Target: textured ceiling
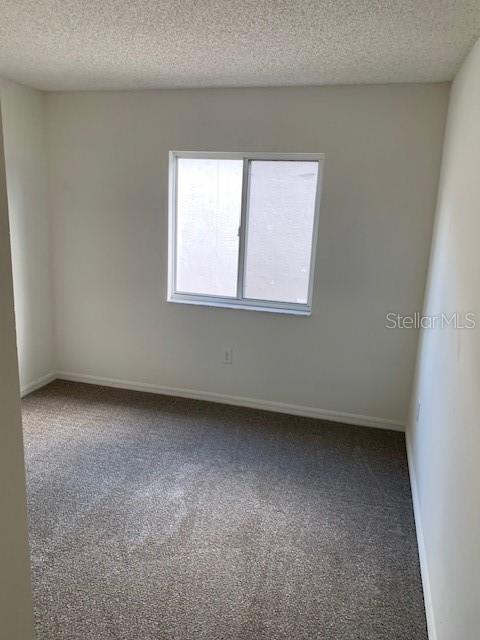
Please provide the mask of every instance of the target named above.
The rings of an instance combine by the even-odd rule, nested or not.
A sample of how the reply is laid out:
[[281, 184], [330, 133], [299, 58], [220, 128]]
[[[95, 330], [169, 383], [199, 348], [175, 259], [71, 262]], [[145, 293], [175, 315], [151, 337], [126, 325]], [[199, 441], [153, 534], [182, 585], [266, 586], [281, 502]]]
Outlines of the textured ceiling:
[[480, 32], [480, 0], [2, 0], [0, 7], [0, 75], [38, 88], [50, 90], [220, 86], [248, 86], [442, 81], [450, 80]]

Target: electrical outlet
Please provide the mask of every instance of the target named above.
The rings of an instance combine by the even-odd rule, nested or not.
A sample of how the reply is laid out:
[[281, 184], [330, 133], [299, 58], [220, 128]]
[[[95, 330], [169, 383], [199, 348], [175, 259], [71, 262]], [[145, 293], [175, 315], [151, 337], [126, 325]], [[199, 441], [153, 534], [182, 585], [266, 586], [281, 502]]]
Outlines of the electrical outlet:
[[225, 348], [223, 352], [223, 364], [232, 364], [233, 360], [233, 349], [231, 348]]

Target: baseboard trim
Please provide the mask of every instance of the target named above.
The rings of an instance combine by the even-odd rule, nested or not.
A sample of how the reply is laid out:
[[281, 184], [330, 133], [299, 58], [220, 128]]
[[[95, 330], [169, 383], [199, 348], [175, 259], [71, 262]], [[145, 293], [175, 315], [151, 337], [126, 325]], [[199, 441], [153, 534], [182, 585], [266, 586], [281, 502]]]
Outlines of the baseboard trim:
[[406, 443], [408, 467], [411, 487], [417, 541], [423, 590], [429, 640], [437, 640], [437, 634], [436, 629], [429, 572], [428, 567], [427, 555], [422, 523], [421, 513], [418, 490], [413, 462], [413, 458], [409, 434], [407, 429], [406, 436]]
[[399, 431], [404, 431], [404, 424], [394, 420], [320, 409], [313, 407], [290, 404], [258, 399], [190, 389], [162, 386], [119, 379], [115, 379], [63, 371], [58, 371], [56, 377], [60, 379], [112, 387], [187, 398], [258, 409], [331, 421], [355, 425]]
[[32, 392], [48, 384], [57, 378], [57, 374], [55, 372], [51, 372], [29, 383], [22, 386], [20, 390], [21, 398]]

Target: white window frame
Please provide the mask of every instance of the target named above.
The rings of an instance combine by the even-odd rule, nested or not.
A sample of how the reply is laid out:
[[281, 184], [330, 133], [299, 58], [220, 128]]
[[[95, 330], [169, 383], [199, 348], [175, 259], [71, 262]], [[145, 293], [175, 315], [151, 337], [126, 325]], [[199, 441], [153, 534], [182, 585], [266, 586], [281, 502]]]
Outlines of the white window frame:
[[[325, 155], [320, 153], [259, 153], [225, 152], [175, 151], [169, 151], [169, 222], [168, 253], [168, 290], [167, 301], [176, 303], [216, 307], [270, 312], [306, 316], [311, 315], [318, 230], [319, 214]], [[244, 262], [247, 248], [248, 196], [250, 162], [254, 160], [313, 161], [318, 162], [318, 172], [311, 249], [308, 296], [307, 303], [296, 303], [251, 299], [243, 297], [245, 266]], [[179, 158], [196, 159], [243, 159], [241, 218], [239, 233], [237, 296], [233, 297], [185, 293], [176, 291], [176, 250], [177, 246], [176, 229], [177, 207], [177, 162]]]

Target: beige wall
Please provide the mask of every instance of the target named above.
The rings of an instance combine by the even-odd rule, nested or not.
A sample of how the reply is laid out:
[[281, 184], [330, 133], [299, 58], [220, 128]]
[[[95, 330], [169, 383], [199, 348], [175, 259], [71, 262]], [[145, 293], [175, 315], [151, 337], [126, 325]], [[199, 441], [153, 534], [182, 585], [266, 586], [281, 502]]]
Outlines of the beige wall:
[[[417, 342], [416, 332], [385, 330], [385, 313], [392, 311], [414, 312], [422, 305], [449, 88], [447, 84], [340, 87], [51, 94], [47, 95], [51, 215], [55, 253], [54, 287], [58, 369], [71, 374], [191, 392], [221, 394], [229, 402], [239, 397], [306, 408], [312, 412], [332, 411], [342, 419], [400, 427], [406, 420]], [[167, 282], [167, 174], [169, 149], [323, 152], [326, 157], [312, 317], [306, 318], [176, 305], [165, 301]], [[222, 365], [223, 349], [233, 347], [234, 364]]]
[[33, 386], [54, 371], [53, 309], [51, 267], [50, 233], [47, 203], [47, 176], [45, 122], [45, 94], [11, 82], [0, 80], [0, 96], [2, 111], [11, 238], [11, 245], [20, 381], [23, 392], [30, 390]]
[[425, 313], [431, 315], [476, 312], [478, 326], [473, 330], [437, 329], [424, 331], [421, 342], [408, 436], [409, 454], [416, 501], [416, 513], [432, 640], [477, 640], [480, 633], [480, 393], [480, 253], [477, 246], [480, 233], [480, 46], [478, 42], [456, 77], [452, 89], [444, 153]]
[[16, 346], [7, 203], [2, 132], [0, 126], [0, 578], [0, 637], [10, 640], [30, 640], [33, 636], [33, 630], [25, 500], [25, 485]]

